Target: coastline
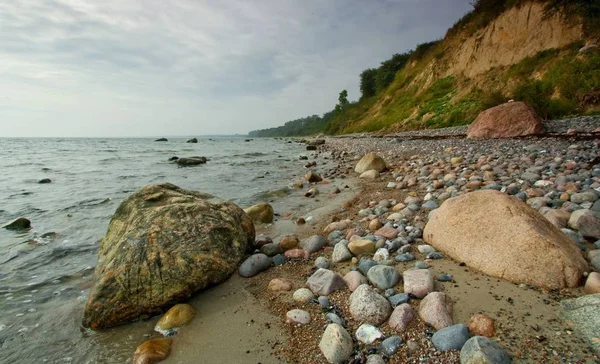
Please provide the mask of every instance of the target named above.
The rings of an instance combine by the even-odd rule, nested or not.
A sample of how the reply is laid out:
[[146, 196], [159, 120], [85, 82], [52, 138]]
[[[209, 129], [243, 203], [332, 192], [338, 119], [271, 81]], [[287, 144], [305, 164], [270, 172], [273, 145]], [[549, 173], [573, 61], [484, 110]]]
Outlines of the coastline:
[[[314, 260], [321, 256], [331, 260], [332, 247], [326, 247], [306, 260], [292, 261], [269, 269], [251, 278], [242, 278], [236, 273], [223, 283], [198, 293], [187, 302], [196, 309], [197, 317], [174, 337], [171, 353], [164, 363], [228, 362], [245, 363], [317, 363], [326, 362], [317, 345], [328, 321], [319, 305], [311, 302], [299, 304], [292, 299], [292, 292], [306, 286], [306, 280], [315, 272]], [[364, 135], [358, 136], [328, 137], [316, 152], [307, 152], [317, 164], [315, 171], [324, 177], [324, 181], [310, 186], [322, 190], [316, 198], [303, 197], [308, 188], [290, 190], [289, 194], [270, 201], [278, 217], [274, 223], [265, 225], [257, 224], [255, 233], [267, 235], [275, 241], [288, 234], [295, 234], [301, 242], [315, 234], [323, 234], [323, 228], [331, 222], [350, 219], [355, 226], [366, 230], [369, 220], [358, 215], [359, 210], [383, 200], [403, 201], [409, 196], [422, 198], [428, 192], [418, 185], [397, 189], [388, 187], [405, 164], [427, 164], [448, 157], [448, 150], [460, 152], [477, 151], [488, 154], [496, 141], [471, 141], [455, 136], [439, 138], [413, 138], [402, 135], [381, 137]], [[491, 277], [459, 264], [451, 259], [427, 260], [425, 254], [414, 252], [417, 258], [429, 264], [434, 274], [452, 274], [453, 280], [449, 283], [435, 282], [435, 290], [445, 292], [454, 302], [453, 322], [466, 324], [474, 313], [483, 313], [494, 318], [497, 334], [494, 339], [507, 349], [515, 362], [571, 362], [582, 363], [594, 360], [595, 354], [573, 328], [565, 326], [559, 316], [561, 299], [582, 296], [582, 287], [557, 291], [548, 291]], [[439, 362], [446, 363], [458, 362], [458, 351], [438, 352], [430, 342], [432, 329], [419, 320], [415, 321], [401, 336], [404, 342], [413, 341], [419, 346], [416, 351], [404, 344], [391, 359], [391, 363]], [[358, 179], [353, 169], [360, 156], [374, 150], [387, 161], [389, 169], [374, 180]], [[578, 143], [579, 137], [565, 134], [561, 138], [544, 136], [502, 140], [502, 144], [513, 150], [522, 150], [526, 146]], [[327, 296], [338, 315], [346, 320], [348, 331], [353, 335], [360, 322], [351, 318], [347, 301], [351, 292], [345, 289]], [[127, 325], [145, 329], [126, 329], [121, 332], [145, 332], [144, 336], [133, 341], [138, 343], [161, 336], [152, 330], [158, 318]], [[298, 308], [309, 312], [313, 320], [307, 325], [292, 325], [285, 322], [286, 311]], [[292, 291], [276, 292], [266, 289], [273, 278], [283, 278], [292, 283]], [[333, 271], [344, 275], [357, 265], [349, 262], [334, 263]], [[411, 218], [416, 226], [423, 228], [427, 221], [427, 212], [421, 211]], [[386, 338], [397, 333], [384, 324], [381, 329]], [[395, 264], [400, 272], [409, 269], [414, 262]], [[367, 356], [370, 346], [360, 346], [359, 355]], [[306, 218], [307, 224], [295, 224], [298, 217]], [[296, 174], [295, 180], [301, 180], [306, 169]], [[413, 308], [418, 310], [418, 302], [410, 301]], [[341, 193], [333, 193], [337, 187]]]
[[[494, 319], [496, 328], [495, 341], [508, 350], [515, 363], [566, 362], [578, 363], [593, 362], [599, 357], [572, 325], [565, 323], [560, 316], [562, 300], [583, 296], [583, 286], [555, 291], [551, 291], [492, 277], [460, 264], [452, 259], [428, 260], [425, 255], [415, 251], [415, 256], [429, 264], [434, 274], [449, 274], [454, 277], [451, 283], [435, 282], [435, 290], [445, 292], [454, 302], [454, 323], [467, 323], [473, 314], [482, 313]], [[360, 209], [382, 200], [404, 201], [408, 196], [423, 196], [428, 193], [417, 185], [411, 188], [399, 189], [389, 188], [388, 183], [395, 180], [394, 170], [409, 161], [423, 160], [426, 164], [442, 158], [448, 158], [448, 150], [460, 152], [476, 149], [484, 156], [496, 142], [527, 155], [527, 147], [537, 145], [539, 150], [545, 146], [557, 145], [570, 146], [595, 138], [600, 118], [594, 117], [582, 125], [576, 120], [562, 121], [556, 126], [554, 134], [498, 141], [490, 140], [471, 141], [455, 136], [440, 138], [405, 138], [401, 135], [378, 137], [372, 135], [329, 137], [320, 151], [337, 154], [341, 170], [353, 168], [359, 158], [367, 152], [375, 151], [391, 164], [390, 171], [384, 173], [376, 180], [357, 180], [357, 193], [351, 204], [321, 220], [313, 233], [318, 235], [329, 222], [350, 218], [356, 226], [366, 227], [368, 220], [356, 216]], [[300, 304], [291, 300], [291, 293], [295, 290], [306, 286], [306, 280], [315, 270], [314, 259], [321, 256], [331, 259], [332, 248], [312, 254], [310, 259], [272, 268], [248, 280], [253, 282], [251, 291], [279, 321], [289, 341], [277, 351], [291, 363], [326, 362], [317, 345], [328, 321], [317, 303]], [[434, 332], [422, 322], [417, 322], [401, 335], [404, 342], [411, 341], [418, 343], [419, 350], [413, 351], [405, 345], [390, 359], [391, 363], [437, 362], [442, 363], [458, 362], [458, 352], [438, 352], [428, 338]], [[327, 296], [336, 312], [347, 321], [348, 332], [354, 333], [360, 323], [352, 319], [348, 309], [349, 290], [342, 290]], [[292, 325], [283, 323], [287, 311], [297, 308], [310, 312], [312, 322], [307, 325]], [[284, 278], [292, 283], [293, 287], [292, 292], [272, 292], [265, 288], [273, 278]], [[334, 263], [334, 271], [343, 275], [350, 271], [353, 263]], [[427, 221], [427, 213], [421, 212], [413, 218], [417, 226], [424, 227]], [[384, 324], [381, 329], [386, 338], [397, 333]], [[409, 269], [414, 261], [395, 265], [401, 271]], [[576, 133], [566, 133], [573, 127], [579, 127]], [[593, 244], [584, 243], [587, 250], [594, 249]], [[299, 234], [300, 240], [307, 238], [306, 234]], [[347, 153], [345, 158], [339, 157], [342, 152]], [[418, 306], [411, 302], [414, 309], [418, 311]]]

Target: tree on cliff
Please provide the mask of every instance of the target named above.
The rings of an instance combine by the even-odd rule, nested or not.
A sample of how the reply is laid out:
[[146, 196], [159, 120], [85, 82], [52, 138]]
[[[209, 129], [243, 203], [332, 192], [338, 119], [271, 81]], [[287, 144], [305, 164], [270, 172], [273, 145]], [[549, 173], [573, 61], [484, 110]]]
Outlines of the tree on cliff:
[[348, 98], [347, 100], [348, 94], [347, 90], [342, 90], [339, 95], [338, 102], [338, 103], [335, 107], [336, 112], [341, 112], [349, 103]]

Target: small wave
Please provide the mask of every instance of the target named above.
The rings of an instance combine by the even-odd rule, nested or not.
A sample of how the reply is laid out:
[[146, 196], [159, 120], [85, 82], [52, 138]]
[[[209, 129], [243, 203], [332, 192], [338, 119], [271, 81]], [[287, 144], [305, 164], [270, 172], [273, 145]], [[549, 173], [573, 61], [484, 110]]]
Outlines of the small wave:
[[106, 158], [99, 160], [100, 163], [111, 162], [115, 161], [119, 161], [123, 159], [124, 158], [118, 157], [108, 157], [110, 158]]
[[109, 198], [97, 198], [95, 199], [91, 199], [80, 201], [73, 205], [64, 208], [59, 210], [60, 211], [67, 211], [76, 208], [80, 208], [91, 207], [104, 204], [111, 203], [112, 200]]
[[124, 175], [122, 176], [121, 176], [116, 177], [120, 180], [124, 180], [138, 177], [135, 175]]
[[238, 154], [234, 154], [233, 157], [238, 157], [247, 158], [254, 157], [265, 156], [269, 155], [268, 153], [258, 152], [250, 152], [248, 153]]
[[270, 199], [283, 197], [288, 195], [292, 192], [291, 191], [288, 187], [284, 187], [279, 189], [263, 191], [258, 193], [253, 196], [252, 195], [252, 200], [259, 201], [269, 200]]

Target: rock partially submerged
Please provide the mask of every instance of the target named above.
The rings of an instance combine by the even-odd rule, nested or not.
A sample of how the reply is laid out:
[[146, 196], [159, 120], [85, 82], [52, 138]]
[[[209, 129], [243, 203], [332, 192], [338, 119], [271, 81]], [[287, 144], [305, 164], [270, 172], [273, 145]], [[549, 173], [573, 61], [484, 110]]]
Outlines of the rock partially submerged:
[[2, 228], [4, 228], [8, 230], [23, 230], [30, 229], [31, 227], [31, 222], [28, 218], [20, 217], [7, 223], [2, 226]]
[[210, 195], [182, 189], [172, 184], [166, 183], [144, 187], [122, 202], [112, 218], [106, 235], [100, 244], [94, 282], [84, 311], [83, 326], [95, 329], [103, 329], [162, 312], [167, 307], [187, 299], [197, 291], [225, 280], [235, 271], [246, 253], [253, 247], [255, 234], [253, 224], [241, 208], [228, 201], [219, 201]]
[[271, 205], [267, 203], [259, 203], [243, 210], [247, 213], [246, 214], [255, 222], [262, 223], [273, 223], [274, 211]]
[[177, 304], [170, 309], [160, 318], [155, 327], [155, 331], [159, 332], [165, 336], [171, 336], [176, 333], [182, 328], [191, 322], [195, 316], [196, 313], [194, 308], [188, 304]]
[[578, 286], [584, 271], [589, 270], [588, 265], [576, 245], [555, 226], [528, 205], [512, 197], [494, 190], [481, 190], [446, 200], [441, 207], [433, 212], [424, 231], [425, 241], [454, 259], [489, 275], [518, 283], [523, 283], [549, 289], [559, 289]]
[[209, 160], [205, 157], [198, 156], [195, 156], [191, 157], [185, 157], [179, 158], [174, 162], [181, 166], [185, 167], [189, 166], [193, 166], [203, 164], [204, 164]]

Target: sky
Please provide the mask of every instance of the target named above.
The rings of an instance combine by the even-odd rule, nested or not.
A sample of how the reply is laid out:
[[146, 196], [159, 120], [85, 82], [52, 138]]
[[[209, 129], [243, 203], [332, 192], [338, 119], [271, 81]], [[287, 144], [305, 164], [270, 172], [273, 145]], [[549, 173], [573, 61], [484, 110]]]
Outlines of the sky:
[[246, 133], [251, 130], [282, 125], [287, 121], [332, 110], [342, 89], [347, 89], [351, 101], [359, 98], [359, 75], [364, 69], [378, 66], [381, 61], [413, 48], [416, 44], [442, 38], [448, 28], [471, 8], [469, 0], [190, 0], [0, 0], [0, 137], [61, 137], [186, 136]]

